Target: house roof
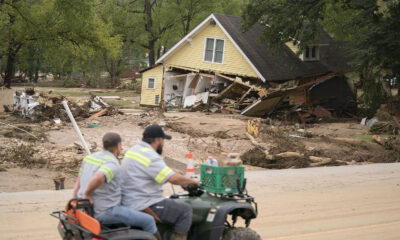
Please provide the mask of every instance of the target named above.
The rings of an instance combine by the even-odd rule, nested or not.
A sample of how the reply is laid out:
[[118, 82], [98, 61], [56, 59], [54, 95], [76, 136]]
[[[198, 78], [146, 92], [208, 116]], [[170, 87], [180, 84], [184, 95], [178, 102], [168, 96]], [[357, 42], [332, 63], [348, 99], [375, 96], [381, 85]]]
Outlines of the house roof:
[[207, 26], [210, 21], [214, 20], [240, 52], [257, 74], [263, 81], [279, 80], [290, 79], [322, 73], [346, 71], [351, 70], [344, 53], [345, 43], [333, 40], [326, 32], [322, 31], [319, 40], [320, 61], [303, 61], [285, 45], [279, 55], [274, 55], [267, 42], [260, 43], [256, 41], [260, 36], [263, 30], [263, 26], [257, 23], [249, 30], [243, 33], [240, 28], [241, 26], [241, 17], [218, 14], [212, 14], [201, 23], [160, 58], [156, 63], [161, 63], [176, 51], [190, 38], [191, 38]]

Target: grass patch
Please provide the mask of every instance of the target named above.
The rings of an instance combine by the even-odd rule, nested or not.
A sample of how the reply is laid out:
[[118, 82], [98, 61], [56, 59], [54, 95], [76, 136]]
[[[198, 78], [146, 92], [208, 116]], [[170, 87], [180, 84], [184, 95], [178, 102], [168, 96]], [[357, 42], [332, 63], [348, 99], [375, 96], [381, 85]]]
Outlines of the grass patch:
[[120, 107], [124, 107], [126, 106], [133, 105], [135, 104], [130, 101], [126, 100], [114, 100], [112, 101], [107, 101], [109, 104]]
[[[377, 134], [366, 134], [364, 135], [357, 135], [353, 136], [353, 138], [358, 139], [364, 141], [370, 142], [374, 142], [373, 137], [373, 136]], [[399, 135], [377, 135], [385, 139], [389, 138], [390, 137], [394, 137], [398, 139], [400, 138], [400, 136]]]
[[367, 135], [357, 135], [352, 137], [359, 140], [361, 140], [369, 142], [374, 142], [373, 137], [375, 135], [369, 135], [365, 134]]
[[108, 103], [122, 109], [133, 109], [148, 110], [148, 108], [140, 106], [141, 105], [137, 102], [133, 103], [131, 101], [125, 100], [115, 100], [111, 101], [107, 101], [107, 103]]

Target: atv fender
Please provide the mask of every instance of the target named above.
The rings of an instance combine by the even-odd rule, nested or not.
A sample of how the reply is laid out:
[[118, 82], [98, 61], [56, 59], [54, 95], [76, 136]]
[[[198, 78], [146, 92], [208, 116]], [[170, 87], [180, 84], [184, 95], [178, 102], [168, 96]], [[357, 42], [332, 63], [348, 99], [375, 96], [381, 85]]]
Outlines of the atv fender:
[[213, 222], [213, 228], [210, 233], [210, 239], [213, 240], [217, 240], [222, 239], [223, 231], [224, 233], [225, 223], [226, 218], [229, 214], [233, 213], [244, 218], [245, 219], [252, 219], [257, 217], [257, 213], [253, 207], [253, 206], [248, 203], [228, 202], [221, 205], [220, 206], [217, 211]]

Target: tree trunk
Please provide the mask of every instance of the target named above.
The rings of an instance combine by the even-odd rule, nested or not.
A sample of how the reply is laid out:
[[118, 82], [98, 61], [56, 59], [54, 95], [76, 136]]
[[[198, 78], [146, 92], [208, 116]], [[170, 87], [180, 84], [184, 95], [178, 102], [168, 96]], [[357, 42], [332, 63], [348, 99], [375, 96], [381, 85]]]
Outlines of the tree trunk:
[[149, 33], [150, 37], [149, 42], [148, 40], [149, 58], [149, 65], [152, 66], [155, 64], [155, 41], [153, 37], [152, 28], [153, 24], [152, 15], [152, 6], [150, 2], [150, 0], [145, 0], [145, 9], [146, 23], [145, 28], [148, 33]]
[[38, 83], [39, 76], [39, 72], [40, 66], [39, 68], [40, 62], [38, 58], [36, 61], [35, 71], [34, 78], [34, 82], [37, 83]]
[[6, 65], [4, 83], [6, 88], [11, 88], [11, 82], [14, 75], [14, 70], [16, 58], [16, 54], [12, 49], [10, 47], [7, 55], [7, 63]]
[[37, 83], [38, 83], [39, 76], [39, 72], [38, 68], [35, 72], [34, 77], [34, 82]]
[[155, 65], [155, 40], [149, 40], [149, 44], [148, 42], [149, 48], [149, 63], [150, 67]]

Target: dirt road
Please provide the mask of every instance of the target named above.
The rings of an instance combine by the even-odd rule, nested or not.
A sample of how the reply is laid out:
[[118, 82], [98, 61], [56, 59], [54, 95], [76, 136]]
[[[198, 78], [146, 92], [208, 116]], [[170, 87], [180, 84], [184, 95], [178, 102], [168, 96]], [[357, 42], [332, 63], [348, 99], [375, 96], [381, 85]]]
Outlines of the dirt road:
[[[256, 197], [259, 204], [260, 216], [252, 223], [252, 227], [265, 239], [272, 239], [287, 240], [348, 239], [378, 240], [400, 239], [400, 164], [377, 164], [371, 165], [300, 169], [256, 171], [247, 172], [249, 192]], [[69, 189], [61, 192], [49, 191], [38, 191], [0, 194], [0, 239], [58, 239], [56, 228], [57, 221], [47, 215], [51, 210], [61, 208], [72, 193]], [[165, 186], [166, 192], [170, 192], [170, 186]]]

